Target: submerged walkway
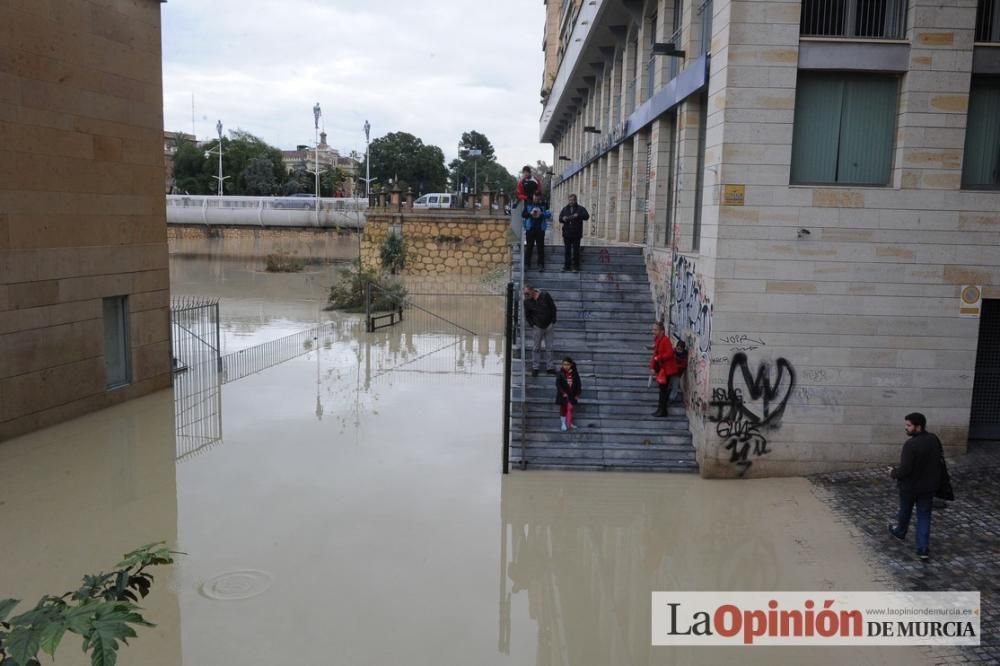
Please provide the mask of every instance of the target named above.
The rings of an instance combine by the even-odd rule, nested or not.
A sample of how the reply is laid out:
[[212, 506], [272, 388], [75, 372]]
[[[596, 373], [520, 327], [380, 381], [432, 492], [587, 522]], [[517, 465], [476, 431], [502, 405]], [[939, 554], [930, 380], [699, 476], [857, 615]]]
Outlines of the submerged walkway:
[[[512, 392], [512, 462], [532, 467], [586, 469], [633, 469], [692, 472], [698, 469], [683, 406], [672, 407], [668, 418], [652, 417], [657, 405], [657, 388], [648, 386], [648, 363], [655, 315], [641, 247], [585, 246], [582, 251], [582, 271], [560, 272], [563, 247], [547, 246], [548, 270], [542, 274], [533, 268], [526, 272], [525, 283], [550, 293], [558, 308], [553, 356], [557, 361], [568, 354], [576, 361], [584, 390], [574, 417], [578, 430], [562, 433], [555, 397], [555, 377], [544, 373], [532, 378], [528, 364], [523, 425], [521, 415], [521, 361], [515, 359]], [[527, 335], [527, 357], [530, 363], [531, 335]], [[516, 266], [521, 258], [515, 255]]]

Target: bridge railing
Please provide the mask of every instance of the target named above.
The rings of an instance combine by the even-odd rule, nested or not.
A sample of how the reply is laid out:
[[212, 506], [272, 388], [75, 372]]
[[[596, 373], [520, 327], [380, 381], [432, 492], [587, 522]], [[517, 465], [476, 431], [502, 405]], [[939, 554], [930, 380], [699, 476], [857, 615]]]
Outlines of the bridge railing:
[[317, 201], [314, 197], [266, 197], [187, 195], [166, 195], [167, 221], [171, 224], [237, 225], [241, 226], [338, 227], [360, 228], [365, 224], [368, 199], [322, 198]]

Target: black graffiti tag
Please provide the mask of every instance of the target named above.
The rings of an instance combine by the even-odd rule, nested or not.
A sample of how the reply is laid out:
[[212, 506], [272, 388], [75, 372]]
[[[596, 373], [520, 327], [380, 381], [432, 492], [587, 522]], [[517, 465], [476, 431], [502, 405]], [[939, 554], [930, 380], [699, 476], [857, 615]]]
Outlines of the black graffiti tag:
[[732, 358], [727, 388], [715, 388], [709, 406], [714, 412], [707, 417], [716, 424], [716, 431], [725, 450], [730, 452], [730, 462], [740, 467], [740, 478], [745, 475], [753, 463], [753, 459], [771, 452], [762, 430], [778, 428], [782, 414], [794, 388], [795, 380], [794, 370], [788, 360], [780, 357], [774, 364], [774, 377], [769, 363], [760, 363], [755, 376], [750, 370], [747, 355], [739, 353]]
[[[774, 362], [775, 376], [772, 384], [771, 367], [766, 363], [761, 363], [755, 376], [750, 371], [746, 354], [737, 352], [732, 359], [728, 382], [729, 392], [745, 388], [749, 399], [739, 401], [738, 410], [749, 420], [761, 426], [773, 423], [784, 411], [795, 384], [795, 373], [790, 363], [784, 358], [779, 358]], [[737, 371], [742, 379], [742, 385], [737, 383]]]

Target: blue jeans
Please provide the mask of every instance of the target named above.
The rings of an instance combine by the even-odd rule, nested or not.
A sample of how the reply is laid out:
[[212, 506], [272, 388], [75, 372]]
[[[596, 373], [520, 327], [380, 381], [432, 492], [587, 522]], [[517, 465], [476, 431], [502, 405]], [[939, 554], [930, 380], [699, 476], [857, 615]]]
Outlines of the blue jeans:
[[899, 489], [900, 505], [897, 515], [895, 532], [900, 538], [904, 538], [907, 532], [914, 504], [916, 505], [917, 520], [916, 527], [916, 547], [918, 551], [928, 550], [931, 521], [931, 516], [934, 493], [915, 493]]

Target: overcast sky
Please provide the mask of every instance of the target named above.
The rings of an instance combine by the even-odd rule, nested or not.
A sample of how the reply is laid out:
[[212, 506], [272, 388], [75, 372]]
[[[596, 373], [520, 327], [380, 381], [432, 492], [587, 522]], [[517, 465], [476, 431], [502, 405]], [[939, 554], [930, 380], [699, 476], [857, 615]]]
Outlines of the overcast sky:
[[165, 129], [191, 132], [193, 92], [196, 136], [214, 136], [216, 119], [221, 119], [226, 129], [241, 128], [285, 149], [313, 142], [312, 105], [320, 101], [329, 144], [343, 151], [364, 151], [363, 123], [367, 118], [372, 124], [372, 139], [393, 131], [407, 131], [442, 149], [449, 161], [455, 156], [462, 131], [474, 129], [486, 134], [497, 149], [499, 161], [512, 172], [541, 158], [552, 164], [552, 147], [538, 143], [543, 52], [544, 0], [434, 0], [430, 2], [393, 0], [171, 0], [163, 6]]

